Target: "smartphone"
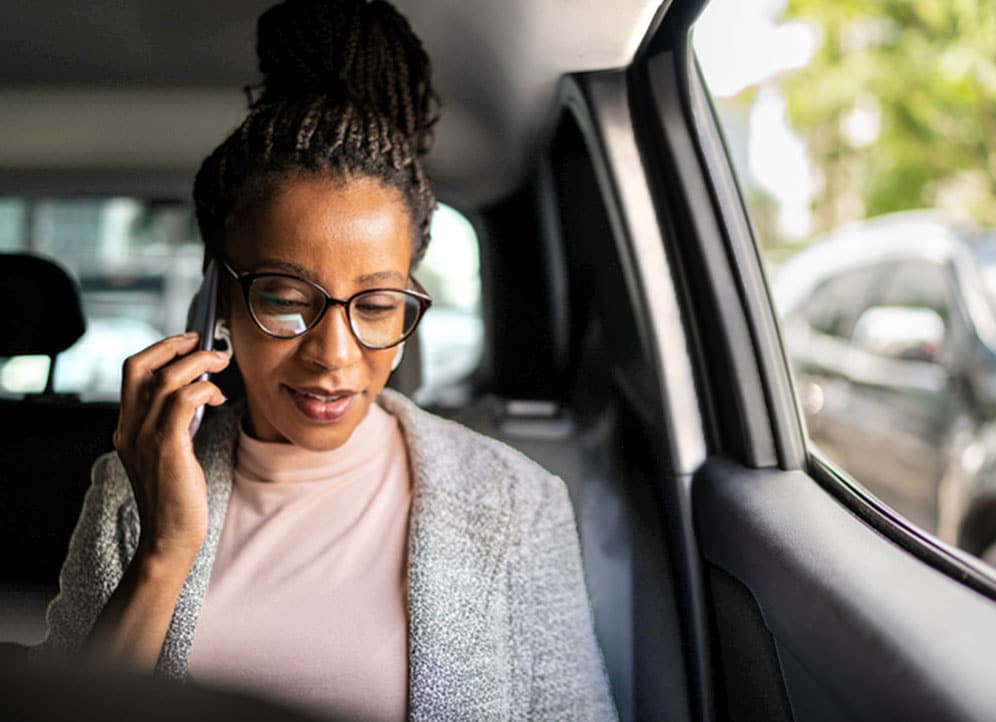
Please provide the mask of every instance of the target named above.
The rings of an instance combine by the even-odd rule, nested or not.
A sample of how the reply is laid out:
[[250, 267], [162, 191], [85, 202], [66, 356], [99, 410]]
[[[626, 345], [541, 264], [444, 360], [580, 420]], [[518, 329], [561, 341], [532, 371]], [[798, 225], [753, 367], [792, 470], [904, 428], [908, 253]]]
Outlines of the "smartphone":
[[[201, 286], [193, 299], [188, 315], [187, 331], [197, 331], [199, 335], [198, 350], [212, 350], [214, 343], [214, 329], [216, 321], [219, 278], [219, 274], [216, 261], [211, 259], [208, 263]], [[190, 436], [194, 436], [199, 428], [204, 414], [204, 406], [199, 406], [196, 411], [190, 426]], [[208, 380], [208, 373], [199, 376], [198, 381]]]

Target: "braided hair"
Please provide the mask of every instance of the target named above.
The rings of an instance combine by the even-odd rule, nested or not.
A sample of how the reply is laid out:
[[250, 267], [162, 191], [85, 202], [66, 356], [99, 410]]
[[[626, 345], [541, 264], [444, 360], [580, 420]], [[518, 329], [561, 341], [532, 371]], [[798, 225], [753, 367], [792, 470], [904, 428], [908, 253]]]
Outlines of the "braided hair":
[[219, 255], [228, 223], [258, 208], [279, 182], [296, 174], [311, 174], [343, 181], [360, 176], [374, 179], [400, 192], [412, 217], [413, 243], [412, 266], [421, 260], [429, 240], [429, 225], [435, 205], [435, 194], [419, 160], [431, 147], [440, 102], [430, 82], [430, 60], [406, 19], [384, 0], [285, 0], [260, 15], [257, 27], [257, 53], [263, 81], [247, 90], [251, 102], [245, 120], [204, 161], [196, 176], [193, 193], [198, 225], [209, 254]]

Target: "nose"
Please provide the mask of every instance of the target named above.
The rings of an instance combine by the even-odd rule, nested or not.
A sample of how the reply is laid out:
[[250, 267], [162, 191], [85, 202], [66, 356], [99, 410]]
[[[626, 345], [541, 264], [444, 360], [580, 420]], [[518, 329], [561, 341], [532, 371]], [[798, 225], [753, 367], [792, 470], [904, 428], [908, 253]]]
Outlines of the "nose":
[[348, 367], [362, 359], [362, 350], [349, 325], [345, 307], [340, 305], [331, 306], [319, 323], [304, 335], [299, 350], [300, 357], [309, 363], [331, 370]]

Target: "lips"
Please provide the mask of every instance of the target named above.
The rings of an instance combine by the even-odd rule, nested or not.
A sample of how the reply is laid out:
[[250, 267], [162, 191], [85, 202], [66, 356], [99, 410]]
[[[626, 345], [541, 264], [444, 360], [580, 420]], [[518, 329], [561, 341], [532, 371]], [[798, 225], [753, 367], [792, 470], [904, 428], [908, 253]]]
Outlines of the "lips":
[[288, 393], [297, 408], [308, 420], [318, 423], [333, 423], [338, 421], [346, 415], [352, 406], [356, 396], [356, 392], [349, 390], [330, 390], [318, 387], [292, 387], [284, 385], [284, 388]]

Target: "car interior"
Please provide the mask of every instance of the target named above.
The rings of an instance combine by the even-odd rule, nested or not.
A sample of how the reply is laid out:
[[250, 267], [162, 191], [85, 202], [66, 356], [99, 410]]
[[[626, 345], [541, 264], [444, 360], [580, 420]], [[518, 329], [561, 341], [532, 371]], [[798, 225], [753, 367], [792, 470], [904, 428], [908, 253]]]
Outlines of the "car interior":
[[[519, 449], [566, 481], [575, 510], [595, 625], [621, 720], [985, 720], [996, 707], [988, 657], [996, 646], [996, 576], [891, 512], [810, 450], [757, 245], [688, 37], [704, 1], [621, 0], [613, 2], [398, 0], [431, 56], [444, 110], [428, 165], [439, 199], [468, 217], [479, 239], [483, 343], [476, 368], [424, 405]], [[40, 2], [9, 12], [0, 33], [0, 196], [34, 199], [129, 196], [157, 203], [187, 204], [198, 161], [241, 119], [244, 86], [256, 80], [252, 42], [255, 19], [270, 0]], [[52, 382], [62, 353], [81, 337], [86, 325], [77, 282], [59, 264], [24, 249], [0, 256], [0, 302], [5, 307], [0, 359], [29, 354], [52, 357], [44, 390], [0, 398], [0, 535], [0, 623], [8, 689], [27, 664], [26, 645], [38, 637], [96, 455], [111, 450], [117, 404], [60, 392]], [[428, 363], [416, 337], [391, 385], [417, 396]]]

